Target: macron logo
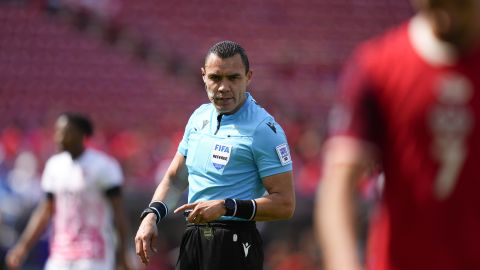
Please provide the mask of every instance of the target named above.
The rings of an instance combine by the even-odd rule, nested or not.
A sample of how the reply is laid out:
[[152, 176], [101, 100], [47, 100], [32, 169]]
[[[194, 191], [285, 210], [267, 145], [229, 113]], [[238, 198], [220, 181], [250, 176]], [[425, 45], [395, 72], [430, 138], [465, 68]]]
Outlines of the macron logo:
[[249, 243], [242, 243], [245, 255], [245, 257], [247, 257], [249, 249], [251, 246]]

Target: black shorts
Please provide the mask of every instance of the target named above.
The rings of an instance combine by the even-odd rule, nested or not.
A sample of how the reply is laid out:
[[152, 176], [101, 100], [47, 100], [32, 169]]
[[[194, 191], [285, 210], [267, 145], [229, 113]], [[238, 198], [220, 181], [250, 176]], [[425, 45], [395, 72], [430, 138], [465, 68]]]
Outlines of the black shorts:
[[264, 258], [263, 249], [263, 242], [254, 222], [230, 221], [219, 221], [205, 224], [187, 224], [187, 228], [183, 236], [181, 244], [179, 257], [176, 266], [176, 270], [245, 270], [250, 269], [252, 270], [263, 269], [263, 262]]

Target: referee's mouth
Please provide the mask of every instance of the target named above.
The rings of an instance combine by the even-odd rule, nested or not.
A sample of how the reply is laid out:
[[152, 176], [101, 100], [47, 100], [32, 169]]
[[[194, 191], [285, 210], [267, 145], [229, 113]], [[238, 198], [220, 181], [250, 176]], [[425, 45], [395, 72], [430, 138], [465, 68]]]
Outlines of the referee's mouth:
[[234, 99], [230, 97], [229, 98], [225, 97], [219, 98], [221, 97], [217, 97], [213, 99], [215, 100], [213, 101], [218, 102], [223, 102], [228, 101]]
[[226, 107], [230, 105], [234, 105], [234, 99], [232, 98], [214, 98], [214, 101], [215, 105], [223, 107]]

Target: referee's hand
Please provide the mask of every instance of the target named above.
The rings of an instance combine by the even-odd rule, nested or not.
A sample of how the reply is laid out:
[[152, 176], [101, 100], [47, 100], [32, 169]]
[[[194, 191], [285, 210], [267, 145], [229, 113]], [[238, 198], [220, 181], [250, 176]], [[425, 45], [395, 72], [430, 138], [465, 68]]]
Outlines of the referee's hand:
[[205, 201], [186, 204], [183, 205], [174, 210], [174, 214], [188, 210], [192, 210], [191, 211], [186, 220], [191, 223], [197, 223], [195, 224], [210, 222], [216, 220], [222, 216], [225, 215], [226, 211], [224, 204], [224, 200], [212, 200], [208, 201]]
[[156, 216], [152, 214], [148, 214], [142, 221], [137, 232], [135, 239], [136, 254], [139, 256], [143, 264], [148, 265], [149, 261], [150, 261], [149, 254], [152, 251], [156, 253], [158, 251], [155, 247], [157, 243], [158, 233], [156, 223]]

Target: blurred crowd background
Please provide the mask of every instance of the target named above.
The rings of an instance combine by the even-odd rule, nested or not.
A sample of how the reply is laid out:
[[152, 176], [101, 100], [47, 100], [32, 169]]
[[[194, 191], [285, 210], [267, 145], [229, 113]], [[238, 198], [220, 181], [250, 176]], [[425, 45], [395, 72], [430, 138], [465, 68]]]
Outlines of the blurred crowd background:
[[[255, 1], [233, 0], [194, 0], [188, 1], [156, 0], [0, 0], [0, 257], [2, 265], [5, 252], [16, 240], [33, 208], [42, 196], [39, 181], [45, 160], [57, 150], [52, 140], [54, 119], [63, 111], [77, 111], [89, 114], [97, 126], [91, 145], [112, 154], [121, 163], [125, 176], [126, 210], [131, 222], [132, 260], [137, 261], [133, 249], [133, 237], [139, 223], [139, 214], [150, 199], [163, 171], [174, 155], [188, 117], [197, 106], [208, 101], [201, 80], [200, 71], [206, 50], [220, 40], [232, 40], [241, 44], [249, 55], [254, 75], [250, 90], [257, 101], [271, 113], [286, 131], [292, 152], [297, 199], [297, 209], [292, 221], [260, 223], [259, 227], [265, 240], [265, 269], [313, 269], [319, 262], [319, 252], [316, 248], [312, 231], [312, 204], [318, 180], [321, 174], [320, 153], [325, 134], [325, 121], [335, 90], [337, 77], [345, 60], [358, 43], [408, 18], [413, 12], [409, 0], [259, 0]], [[184, 224], [182, 217], [172, 216], [160, 225], [160, 251], [148, 269], [172, 269]], [[48, 252], [48, 232], [30, 255], [24, 269], [41, 269]], [[366, 201], [374, 195], [365, 187]]]

